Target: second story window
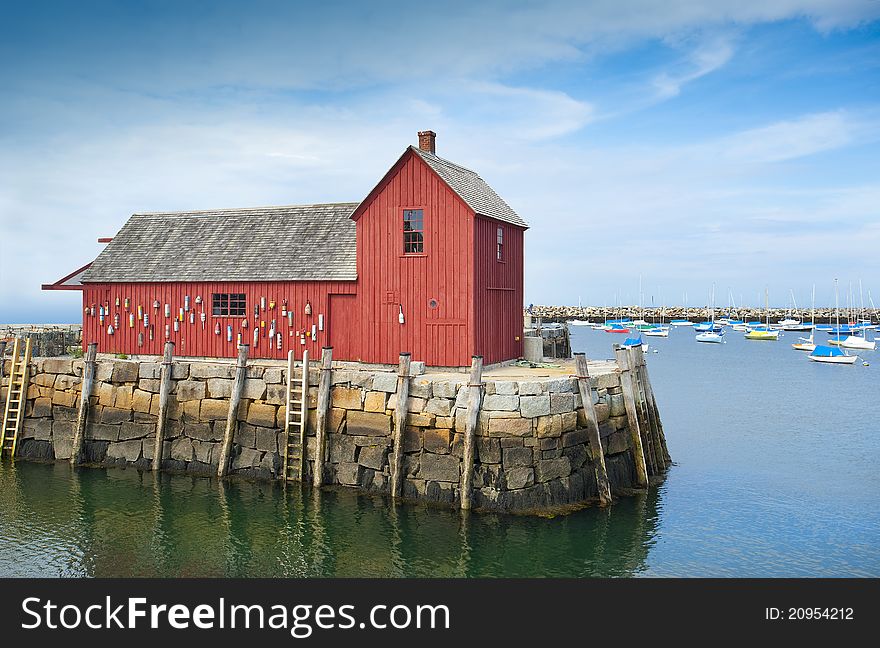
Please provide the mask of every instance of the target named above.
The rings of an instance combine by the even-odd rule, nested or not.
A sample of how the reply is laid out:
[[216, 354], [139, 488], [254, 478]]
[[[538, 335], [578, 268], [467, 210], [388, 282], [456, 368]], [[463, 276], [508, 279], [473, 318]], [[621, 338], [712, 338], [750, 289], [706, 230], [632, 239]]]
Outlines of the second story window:
[[500, 225], [497, 229], [497, 261], [504, 261], [504, 229]]
[[424, 237], [423, 210], [418, 209], [403, 211], [403, 247], [404, 254], [420, 254], [424, 252]]
[[238, 317], [246, 315], [246, 307], [245, 294], [215, 293], [212, 296], [212, 316], [230, 316]]

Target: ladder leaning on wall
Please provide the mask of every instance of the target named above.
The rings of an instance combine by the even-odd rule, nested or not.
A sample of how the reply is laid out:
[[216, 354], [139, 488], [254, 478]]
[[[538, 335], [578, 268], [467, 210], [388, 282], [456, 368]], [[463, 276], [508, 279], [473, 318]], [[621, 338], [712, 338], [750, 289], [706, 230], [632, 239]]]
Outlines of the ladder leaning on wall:
[[14, 344], [2, 424], [2, 430], [0, 430], [0, 457], [7, 455], [14, 458], [17, 440], [24, 418], [24, 410], [27, 400], [27, 393], [32, 347], [30, 337], [24, 341], [24, 351], [22, 357], [22, 342], [21, 338], [16, 338]]
[[283, 480], [288, 481], [303, 481], [303, 475], [305, 463], [304, 450], [306, 443], [306, 436], [308, 413], [308, 372], [309, 366], [308, 351], [304, 351], [301, 372], [297, 376], [294, 360], [294, 351], [290, 350], [288, 356], [287, 384], [286, 397], [286, 415], [283, 469]]

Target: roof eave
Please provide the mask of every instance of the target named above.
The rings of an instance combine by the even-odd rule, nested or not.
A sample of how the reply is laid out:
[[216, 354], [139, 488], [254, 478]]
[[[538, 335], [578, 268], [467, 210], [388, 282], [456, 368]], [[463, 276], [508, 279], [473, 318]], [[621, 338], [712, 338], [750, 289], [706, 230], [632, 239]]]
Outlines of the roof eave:
[[49, 284], [41, 284], [41, 290], [83, 290], [85, 282], [81, 279], [79, 284], [73, 284], [65, 285], [65, 282], [78, 275], [85, 272], [93, 264], [90, 262], [53, 283]]

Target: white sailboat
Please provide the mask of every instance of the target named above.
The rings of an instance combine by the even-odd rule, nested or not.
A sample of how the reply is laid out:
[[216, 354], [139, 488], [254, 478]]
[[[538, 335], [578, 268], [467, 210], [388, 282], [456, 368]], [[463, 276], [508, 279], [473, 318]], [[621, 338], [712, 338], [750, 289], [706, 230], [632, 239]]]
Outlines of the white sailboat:
[[[817, 345], [807, 358], [812, 361], [830, 364], [844, 364], [853, 365], [857, 360], [859, 356], [850, 356], [844, 351], [833, 346]], [[838, 280], [835, 278], [835, 290], [836, 312], [837, 328], [840, 329], [839, 316], [839, 301]]]
[[813, 287], [811, 301], [812, 299], [811, 312], [810, 334], [809, 338], [799, 337], [800, 342], [791, 345], [793, 349], [803, 351], [814, 351], [816, 347], [814, 340], [813, 324], [815, 320], [815, 284]]
[[841, 340], [831, 340], [828, 344], [834, 344], [843, 348], [863, 350], [876, 350], [876, 340], [867, 340], [868, 333], [866, 329], [864, 336], [850, 335]]
[[713, 286], [710, 296], [711, 309], [710, 307], [710, 321], [711, 323], [708, 330], [698, 333], [695, 337], [696, 342], [711, 343], [723, 343], [723, 329], [717, 332], [714, 330], [715, 326], [715, 320], [714, 295], [715, 291]]

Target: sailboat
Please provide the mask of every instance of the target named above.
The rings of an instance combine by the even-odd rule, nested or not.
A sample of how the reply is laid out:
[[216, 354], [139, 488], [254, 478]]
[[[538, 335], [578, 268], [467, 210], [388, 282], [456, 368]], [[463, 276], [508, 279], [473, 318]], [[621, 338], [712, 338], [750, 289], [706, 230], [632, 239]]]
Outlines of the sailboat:
[[640, 334], [636, 337], [627, 338], [621, 345], [622, 347], [629, 348], [633, 348], [637, 347], [642, 349], [643, 353], [648, 353], [648, 344], [644, 344]]
[[[661, 304], [660, 315], [660, 323], [656, 324], [656, 318], [651, 328], [643, 331], [644, 335], [652, 337], [661, 337], [665, 338], [669, 336], [670, 327], [665, 325], [664, 324], [665, 306]], [[653, 297], [652, 298], [652, 310], [654, 310]]]
[[787, 331], [805, 331], [813, 329], [813, 323], [804, 323], [798, 316], [799, 314], [796, 300], [792, 289], [790, 291], [791, 301], [794, 308], [794, 313], [796, 317], [792, 318], [791, 310], [785, 319], [779, 321], [777, 327]]
[[829, 345], [838, 346], [844, 348], [863, 350], [876, 350], [876, 340], [868, 340], [868, 329], [864, 329], [864, 333], [861, 331], [854, 331], [845, 337], [837, 334], [834, 338], [829, 340]]
[[815, 284], [812, 291], [811, 322], [809, 326], [810, 334], [809, 338], [799, 337], [800, 342], [792, 344], [792, 349], [803, 351], [814, 351], [816, 347], [814, 340], [813, 323], [815, 320]]
[[689, 319], [689, 309], [688, 304], [687, 293], [684, 293], [683, 298], [684, 303], [685, 307], [685, 315], [684, 319], [674, 319], [670, 320], [670, 326], [692, 326], [692, 323]]
[[[846, 364], [853, 365], [857, 360], [859, 356], [852, 356], [848, 355], [842, 350], [833, 346], [817, 345], [807, 358], [812, 361], [831, 364]], [[839, 303], [838, 280], [835, 278], [835, 291], [837, 328], [839, 328]]]
[[715, 320], [714, 297], [714, 284], [710, 296], [711, 309], [710, 307], [710, 322], [707, 330], [700, 332], [695, 336], [695, 340], [699, 342], [710, 343], [723, 343], [723, 328], [716, 330]]
[[766, 325], [748, 329], [745, 335], [745, 339], [756, 340], [774, 341], [778, 340], [779, 335], [779, 331], [770, 328], [769, 293], [768, 289], [765, 288], [765, 290]]

